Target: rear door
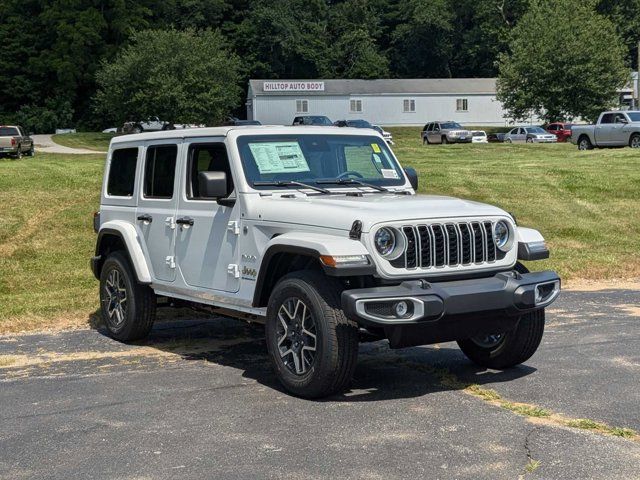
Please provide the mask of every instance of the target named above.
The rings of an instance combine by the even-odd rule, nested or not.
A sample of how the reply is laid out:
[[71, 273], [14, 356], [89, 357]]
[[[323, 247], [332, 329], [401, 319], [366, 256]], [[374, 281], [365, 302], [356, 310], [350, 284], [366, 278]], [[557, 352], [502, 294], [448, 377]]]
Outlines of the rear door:
[[234, 184], [226, 146], [222, 137], [217, 139], [209, 137], [205, 139], [191, 139], [185, 143], [186, 161], [181, 175], [184, 180], [177, 211], [176, 260], [185, 282], [191, 287], [228, 292], [238, 292], [240, 283], [238, 238], [240, 233], [239, 214], [240, 208], [237, 203], [223, 205], [213, 199], [203, 198], [199, 195], [198, 173], [202, 171], [224, 171], [227, 176], [227, 186], [231, 198], [235, 198]]
[[157, 281], [170, 282], [175, 281], [176, 273], [175, 250], [175, 237], [176, 233], [175, 214], [177, 204], [178, 164], [179, 155], [182, 149], [182, 144], [180, 140], [165, 140], [161, 141], [150, 141], [145, 144], [144, 163], [142, 170], [143, 177], [136, 215], [136, 226], [143, 245], [143, 250], [147, 260], [147, 264], [151, 266], [153, 276]]

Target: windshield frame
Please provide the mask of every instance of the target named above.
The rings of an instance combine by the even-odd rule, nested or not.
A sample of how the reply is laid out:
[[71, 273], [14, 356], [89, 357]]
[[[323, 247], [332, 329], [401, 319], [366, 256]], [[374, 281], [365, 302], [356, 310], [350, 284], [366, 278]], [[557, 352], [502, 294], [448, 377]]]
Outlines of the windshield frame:
[[[247, 166], [247, 161], [252, 161], [246, 159], [243, 150], [249, 148], [249, 144], [253, 142], [278, 142], [297, 141], [302, 137], [319, 137], [344, 138], [355, 137], [365, 139], [362, 146], [366, 143], [370, 144], [375, 142], [391, 163], [398, 174], [398, 178], [380, 178], [376, 179], [355, 177], [342, 177], [346, 178], [352, 178], [381, 187], [402, 189], [410, 186], [409, 182], [402, 166], [384, 140], [378, 136], [362, 134], [312, 133], [301, 133], [293, 133], [253, 134], [246, 134], [238, 135], [234, 141], [234, 146], [238, 156], [242, 179], [251, 190], [258, 191], [279, 191], [305, 188], [284, 185], [280, 186], [255, 185], [254, 182], [269, 181], [264, 178], [251, 178], [249, 171], [255, 167], [251, 165]], [[328, 180], [336, 177], [323, 177], [311, 178], [297, 177], [293, 180], [317, 186], [321, 185], [332, 190], [361, 190], [368, 187], [360, 186], [354, 183], [336, 184], [327, 185], [322, 183], [316, 184], [316, 180]]]

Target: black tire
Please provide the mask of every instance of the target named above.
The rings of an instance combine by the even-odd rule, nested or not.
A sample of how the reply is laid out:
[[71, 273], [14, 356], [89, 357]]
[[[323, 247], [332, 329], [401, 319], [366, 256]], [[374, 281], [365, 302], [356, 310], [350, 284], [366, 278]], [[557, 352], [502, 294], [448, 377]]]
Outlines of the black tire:
[[429, 145], [430, 143], [427, 137], [426, 136], [422, 138], [423, 142], [422, 140], [423, 145]]
[[526, 142], [529, 143], [533, 143], [533, 139], [530, 137], [528, 138], [527, 138]]
[[584, 135], [578, 139], [578, 149], [581, 150], [592, 150], [593, 146], [588, 136]]
[[34, 145], [32, 144], [28, 152], [27, 151], [27, 156], [32, 157], [36, 156], [35, 155]]
[[23, 154], [21, 145], [18, 145], [17, 150], [14, 156], [14, 158], [19, 160], [23, 158]]
[[[117, 251], [109, 254], [102, 267], [100, 278], [100, 286], [101, 318], [108, 331], [109, 336], [123, 342], [128, 342], [138, 340], [147, 336], [153, 325], [156, 315], [156, 296], [150, 287], [138, 283], [127, 258], [123, 252]], [[116, 282], [121, 288], [117, 291], [127, 296], [118, 314], [115, 304], [120, 302], [114, 295], [114, 279], [111, 275], [118, 276], [122, 283]]]
[[640, 135], [639, 133], [635, 133], [631, 135], [629, 142], [629, 146], [632, 148], [640, 148]]
[[450, 143], [449, 142], [446, 136], [442, 136], [442, 140], [441, 143], [446, 145], [446, 144]]
[[[545, 317], [545, 309], [540, 309], [526, 314], [521, 317], [515, 329], [501, 334], [499, 341], [492, 345], [481, 346], [476, 338], [460, 340], [457, 343], [465, 355], [473, 362], [483, 367], [497, 369], [506, 369], [525, 362], [535, 353], [541, 342], [544, 333]], [[520, 273], [528, 273], [529, 271], [524, 265], [517, 263], [514, 269]]]
[[140, 125], [135, 125], [132, 129], [132, 133], [136, 134], [143, 133], [144, 131], [143, 127]]
[[[299, 271], [287, 275], [278, 282], [270, 296], [267, 310], [266, 329], [266, 338], [269, 356], [277, 377], [286, 390], [297, 396], [308, 398], [318, 398], [327, 396], [345, 389], [351, 381], [357, 360], [359, 331], [356, 323], [346, 318], [342, 310], [340, 301], [341, 285], [337, 280], [312, 271]], [[283, 317], [294, 308], [293, 317], [289, 314], [285, 321], [295, 322], [296, 312], [304, 307], [308, 309], [309, 317], [302, 315], [302, 326], [308, 328], [313, 325], [315, 333], [313, 344], [307, 343], [308, 337], [301, 343], [308, 348], [315, 348], [312, 360], [305, 357], [304, 346], [298, 358], [303, 366], [297, 373], [299, 362], [294, 363], [294, 344], [296, 327], [300, 333], [300, 325], [290, 325], [283, 330], [279, 314]], [[297, 301], [301, 302], [302, 306], [298, 307]]]

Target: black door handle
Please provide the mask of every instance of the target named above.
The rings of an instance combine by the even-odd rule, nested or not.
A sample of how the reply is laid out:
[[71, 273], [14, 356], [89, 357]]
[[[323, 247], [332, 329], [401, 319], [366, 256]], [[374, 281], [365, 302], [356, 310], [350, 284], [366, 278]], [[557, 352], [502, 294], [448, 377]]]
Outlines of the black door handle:
[[176, 224], [183, 225], [193, 226], [194, 224], [194, 219], [189, 217], [181, 217], [183, 218], [179, 218], [176, 220]]
[[147, 214], [141, 214], [143, 215], [139, 215], [137, 218], [138, 221], [143, 221], [149, 223], [153, 222], [151, 221], [153, 220], [151, 215]]

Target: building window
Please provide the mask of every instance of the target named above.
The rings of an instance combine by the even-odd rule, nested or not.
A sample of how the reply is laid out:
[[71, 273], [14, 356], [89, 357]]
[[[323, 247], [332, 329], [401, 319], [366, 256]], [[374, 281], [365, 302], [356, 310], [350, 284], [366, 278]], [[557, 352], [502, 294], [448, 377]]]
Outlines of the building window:
[[350, 113], [361, 113], [362, 111], [362, 100], [358, 100], [352, 99], [350, 101]]
[[403, 102], [403, 112], [407, 113], [411, 112], [415, 112], [415, 100], [413, 99], [404, 99]]
[[296, 100], [296, 113], [308, 113], [308, 100]]
[[468, 100], [466, 99], [457, 99], [456, 102], [456, 111], [463, 112], [469, 111], [468, 110]]

